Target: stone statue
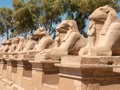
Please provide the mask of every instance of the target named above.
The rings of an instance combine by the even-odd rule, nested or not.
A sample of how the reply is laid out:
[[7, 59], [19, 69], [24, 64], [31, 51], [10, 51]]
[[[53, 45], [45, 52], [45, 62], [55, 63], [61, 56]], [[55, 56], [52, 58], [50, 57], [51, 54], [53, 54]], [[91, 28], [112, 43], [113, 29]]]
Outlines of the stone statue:
[[14, 52], [16, 49], [19, 42], [19, 39], [17, 38], [13, 38], [11, 42], [11, 45], [9, 51], [8, 49], [8, 53]]
[[24, 38], [20, 36], [21, 37], [17, 37], [12, 39], [12, 43], [8, 52], [6, 52], [7, 58], [11, 59], [15, 59], [13, 58], [17, 57], [19, 51], [23, 50]]
[[0, 52], [0, 58], [3, 58], [5, 52], [8, 52], [9, 48], [11, 44], [11, 42], [7, 40], [6, 40], [1, 43]]
[[38, 38], [38, 42], [34, 48], [35, 49], [27, 51], [28, 54], [35, 54], [40, 52], [45, 49], [47, 49], [51, 46], [49, 45], [52, 45], [53, 41], [52, 39], [46, 31], [44, 27], [42, 27], [38, 28], [34, 33], [34, 36]]
[[6, 45], [5, 41], [6, 43], [6, 40], [2, 42], [0, 48], [1, 53]]
[[49, 47], [52, 43], [53, 41], [46, 31], [44, 27], [41, 27], [35, 31], [33, 35], [34, 35], [34, 37], [38, 39], [37, 44], [33, 47], [35, 48], [24, 51], [24, 54], [31, 55], [29, 54], [35, 55], [35, 54], [40, 52], [45, 49], [49, 48]]
[[59, 59], [62, 57], [60, 56], [71, 54], [73, 55], [77, 55], [80, 48], [84, 47], [86, 45], [87, 41], [79, 32], [78, 29], [76, 22], [73, 20], [66, 20], [64, 21], [60, 24], [57, 26], [57, 36], [55, 40], [56, 40], [57, 46], [47, 51], [44, 57], [46, 59]]
[[[51, 45], [52, 47], [53, 40], [48, 34], [45, 29], [44, 27], [41, 27], [35, 31], [33, 35], [35, 39], [36, 37], [38, 39], [37, 43], [34, 47], [33, 49], [29, 49], [25, 51], [21, 51], [19, 57], [21, 58], [25, 58], [23, 59], [27, 58], [31, 58], [31, 60], [34, 56], [35, 55], [38, 53], [40, 53], [42, 50], [50, 48]], [[23, 48], [23, 50], [24, 50], [24, 49]], [[22, 55], [21, 56], [21, 54], [22, 54]], [[27, 56], [27, 57], [26, 58], [26, 56]]]
[[56, 35], [54, 41], [52, 45], [52, 48], [55, 48], [56, 46], [56, 48], [60, 46], [60, 39], [59, 32], [56, 32]]
[[12, 41], [12, 39], [8, 39], [10, 40], [6, 40], [4, 43], [5, 45], [2, 51], [3, 52], [8, 52], [10, 48]]
[[16, 48], [15, 52], [18, 52], [23, 50], [23, 46], [25, 42], [25, 41], [24, 37], [20, 36], [17, 38], [19, 39], [19, 43]]
[[11, 54], [15, 51], [19, 42], [19, 39], [17, 38], [12, 38], [11, 42], [11, 46], [9, 48], [8, 52], [4, 53], [4, 58], [8, 58], [7, 59], [14, 56]]
[[22, 47], [23, 49], [17, 53], [19, 55], [15, 58], [19, 58], [17, 59], [21, 58], [19, 59], [24, 58], [24, 55], [28, 52], [26, 51], [32, 50], [35, 46], [36, 42], [34, 38], [34, 36], [28, 36], [26, 41], [24, 42]]
[[22, 47], [24, 47], [22, 51], [19, 53], [23, 53], [29, 50], [32, 50], [34, 47], [36, 43], [34, 39], [34, 36], [28, 36], [28, 40], [27, 40], [25, 44], [24, 42], [24, 46]]
[[57, 28], [56, 28], [59, 33], [59, 35], [63, 33], [66, 35], [63, 37], [60, 36], [59, 39], [60, 39], [59, 43], [60, 41], [59, 50], [62, 50], [69, 53], [73, 55], [78, 54], [78, 52], [80, 48], [85, 46], [87, 42], [85, 38], [79, 33], [77, 25], [75, 21], [73, 20], [66, 20], [62, 22], [62, 23], [57, 26]]
[[96, 56], [97, 55], [104, 56], [119, 55], [120, 53], [120, 42], [119, 44], [120, 36], [120, 23], [118, 19], [117, 14], [113, 8], [112, 9], [109, 5], [105, 5], [107, 6], [100, 7], [93, 12], [90, 16], [89, 18], [90, 20], [90, 26], [88, 32], [88, 40], [89, 40], [87, 45], [79, 51], [79, 55], [83, 56], [84, 55]]
[[6, 55], [10, 49], [10, 48], [12, 44], [12, 39], [8, 39], [10, 40], [7, 40], [4, 42], [4, 46], [1, 52], [0, 53], [0, 57], [2, 58], [6, 58]]

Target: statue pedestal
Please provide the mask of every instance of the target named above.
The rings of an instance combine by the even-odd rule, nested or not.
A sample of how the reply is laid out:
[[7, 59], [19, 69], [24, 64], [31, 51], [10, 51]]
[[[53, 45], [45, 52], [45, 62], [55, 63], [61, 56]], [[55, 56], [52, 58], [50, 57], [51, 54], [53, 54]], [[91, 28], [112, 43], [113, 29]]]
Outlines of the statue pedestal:
[[58, 74], [59, 70], [56, 66], [54, 66], [55, 61], [45, 60], [47, 61], [31, 61], [32, 65], [32, 86], [34, 90], [36, 89], [39, 90], [58, 90], [58, 86], [59, 78]]
[[17, 66], [16, 79], [16, 84], [22, 87], [22, 83], [23, 71], [24, 71], [23, 66], [24, 65], [23, 62], [18, 60], [17, 63], [18, 63]]
[[[31, 82], [32, 78], [32, 65], [29, 61], [28, 63], [28, 59], [27, 61], [23, 61], [23, 69], [22, 82], [22, 87], [26, 90], [33, 90], [32, 87], [32, 80]], [[28, 88], [28, 86], [29, 86], [29, 87]]]
[[17, 61], [15, 60], [11, 60], [7, 62], [11, 63], [9, 64], [12, 68], [11, 69], [11, 73], [10, 77], [11, 75], [11, 80], [13, 83], [11, 87], [12, 89], [11, 90], [17, 89], [20, 90], [25, 90], [21, 87], [22, 85], [22, 77], [23, 71], [22, 62]]
[[0, 59], [0, 76], [4, 75], [3, 74], [3, 72], [4, 60], [3, 59]]
[[60, 64], [56, 64], [56, 66], [58, 66], [60, 70], [60, 73], [59, 90], [118, 90], [116, 89], [120, 88], [120, 69], [119, 71], [120, 65], [120, 57], [89, 57], [71, 56], [64, 56], [63, 58], [62, 56], [61, 62]]
[[5, 78], [9, 80], [11, 80], [11, 76], [12, 64], [11, 66], [12, 62], [11, 61], [7, 61], [7, 73]]
[[3, 65], [3, 69], [2, 76], [6, 78], [7, 76], [7, 61], [6, 60], [2, 61], [4, 62]]
[[17, 61], [13, 60], [11, 62], [12, 69], [11, 70], [11, 81], [16, 83], [17, 73], [17, 63], [18, 65]]
[[2, 87], [4, 87], [4, 89], [7, 88], [11, 89], [10, 88], [13, 84], [12, 79], [11, 75], [12, 77], [11, 73], [12, 69], [12, 64], [13, 62], [9, 60], [1, 60], [1, 66], [2, 64], [1, 68], [3, 68], [3, 73], [1, 70], [2, 74], [0, 80], [1, 83], [3, 83], [3, 85], [1, 84]]
[[[22, 88], [24, 88], [26, 90], [32, 90], [28, 88], [32, 88], [30, 87], [32, 86], [31, 79], [31, 72], [32, 74], [31, 70], [32, 71], [31, 69], [32, 65], [27, 61], [19, 60], [16, 62], [18, 63], [17, 66], [17, 72], [16, 76], [17, 74], [16, 79], [16, 83], [15, 84]], [[29, 87], [28, 86], [29, 84]]]

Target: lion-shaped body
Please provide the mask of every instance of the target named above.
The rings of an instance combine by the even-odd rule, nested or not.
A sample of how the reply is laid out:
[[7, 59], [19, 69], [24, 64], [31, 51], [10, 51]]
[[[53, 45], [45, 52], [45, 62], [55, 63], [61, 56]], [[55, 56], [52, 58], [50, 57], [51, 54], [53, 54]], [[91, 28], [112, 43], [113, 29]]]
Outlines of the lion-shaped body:
[[79, 55], [83, 55], [98, 56], [107, 56], [116, 55], [120, 55], [120, 41], [119, 43], [120, 39], [120, 23], [118, 19], [116, 11], [108, 5], [104, 5], [106, 6], [100, 7], [93, 12], [90, 16], [89, 18], [90, 20], [90, 26], [88, 32], [88, 37], [89, 41], [87, 45], [79, 51]]
[[46, 53], [45, 58], [46, 59], [56, 59], [54, 60], [59, 59], [62, 57], [60, 56], [69, 55], [78, 55], [78, 51], [87, 44], [87, 42], [86, 38], [85, 38], [79, 33], [77, 25], [75, 21], [73, 20], [64, 20], [63, 22], [58, 25], [56, 29], [57, 29], [57, 38], [54, 40], [57, 40], [58, 44], [58, 47], [55, 47], [51, 49]]

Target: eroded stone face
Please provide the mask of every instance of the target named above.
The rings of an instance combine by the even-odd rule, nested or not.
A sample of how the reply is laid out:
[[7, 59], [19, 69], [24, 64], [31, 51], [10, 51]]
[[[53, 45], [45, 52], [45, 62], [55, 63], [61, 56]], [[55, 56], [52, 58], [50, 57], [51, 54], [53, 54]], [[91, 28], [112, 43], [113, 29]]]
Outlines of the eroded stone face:
[[107, 56], [116, 55], [120, 55], [120, 49], [119, 51], [120, 46], [119, 42], [120, 32], [120, 25], [117, 14], [114, 9], [112, 9], [109, 5], [105, 5], [107, 6], [100, 7], [93, 12], [90, 16], [90, 24], [88, 32], [88, 41], [89, 41], [87, 45], [79, 51], [79, 55], [84, 56], [84, 55], [95, 56]]

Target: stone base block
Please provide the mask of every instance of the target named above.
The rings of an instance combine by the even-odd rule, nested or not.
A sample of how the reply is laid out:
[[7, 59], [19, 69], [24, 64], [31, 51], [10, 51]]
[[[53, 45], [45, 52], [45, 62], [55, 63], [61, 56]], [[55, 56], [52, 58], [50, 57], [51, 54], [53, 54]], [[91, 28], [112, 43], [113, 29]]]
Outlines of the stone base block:
[[[120, 90], [117, 88], [120, 88], [120, 75], [119, 71], [120, 65], [120, 57], [112, 57], [114, 56], [108, 57], [89, 57], [71, 56], [66, 56], [61, 58], [61, 63], [55, 65], [59, 67], [60, 71], [60, 73], [59, 90]], [[69, 88], [68, 86], [69, 84]]]

